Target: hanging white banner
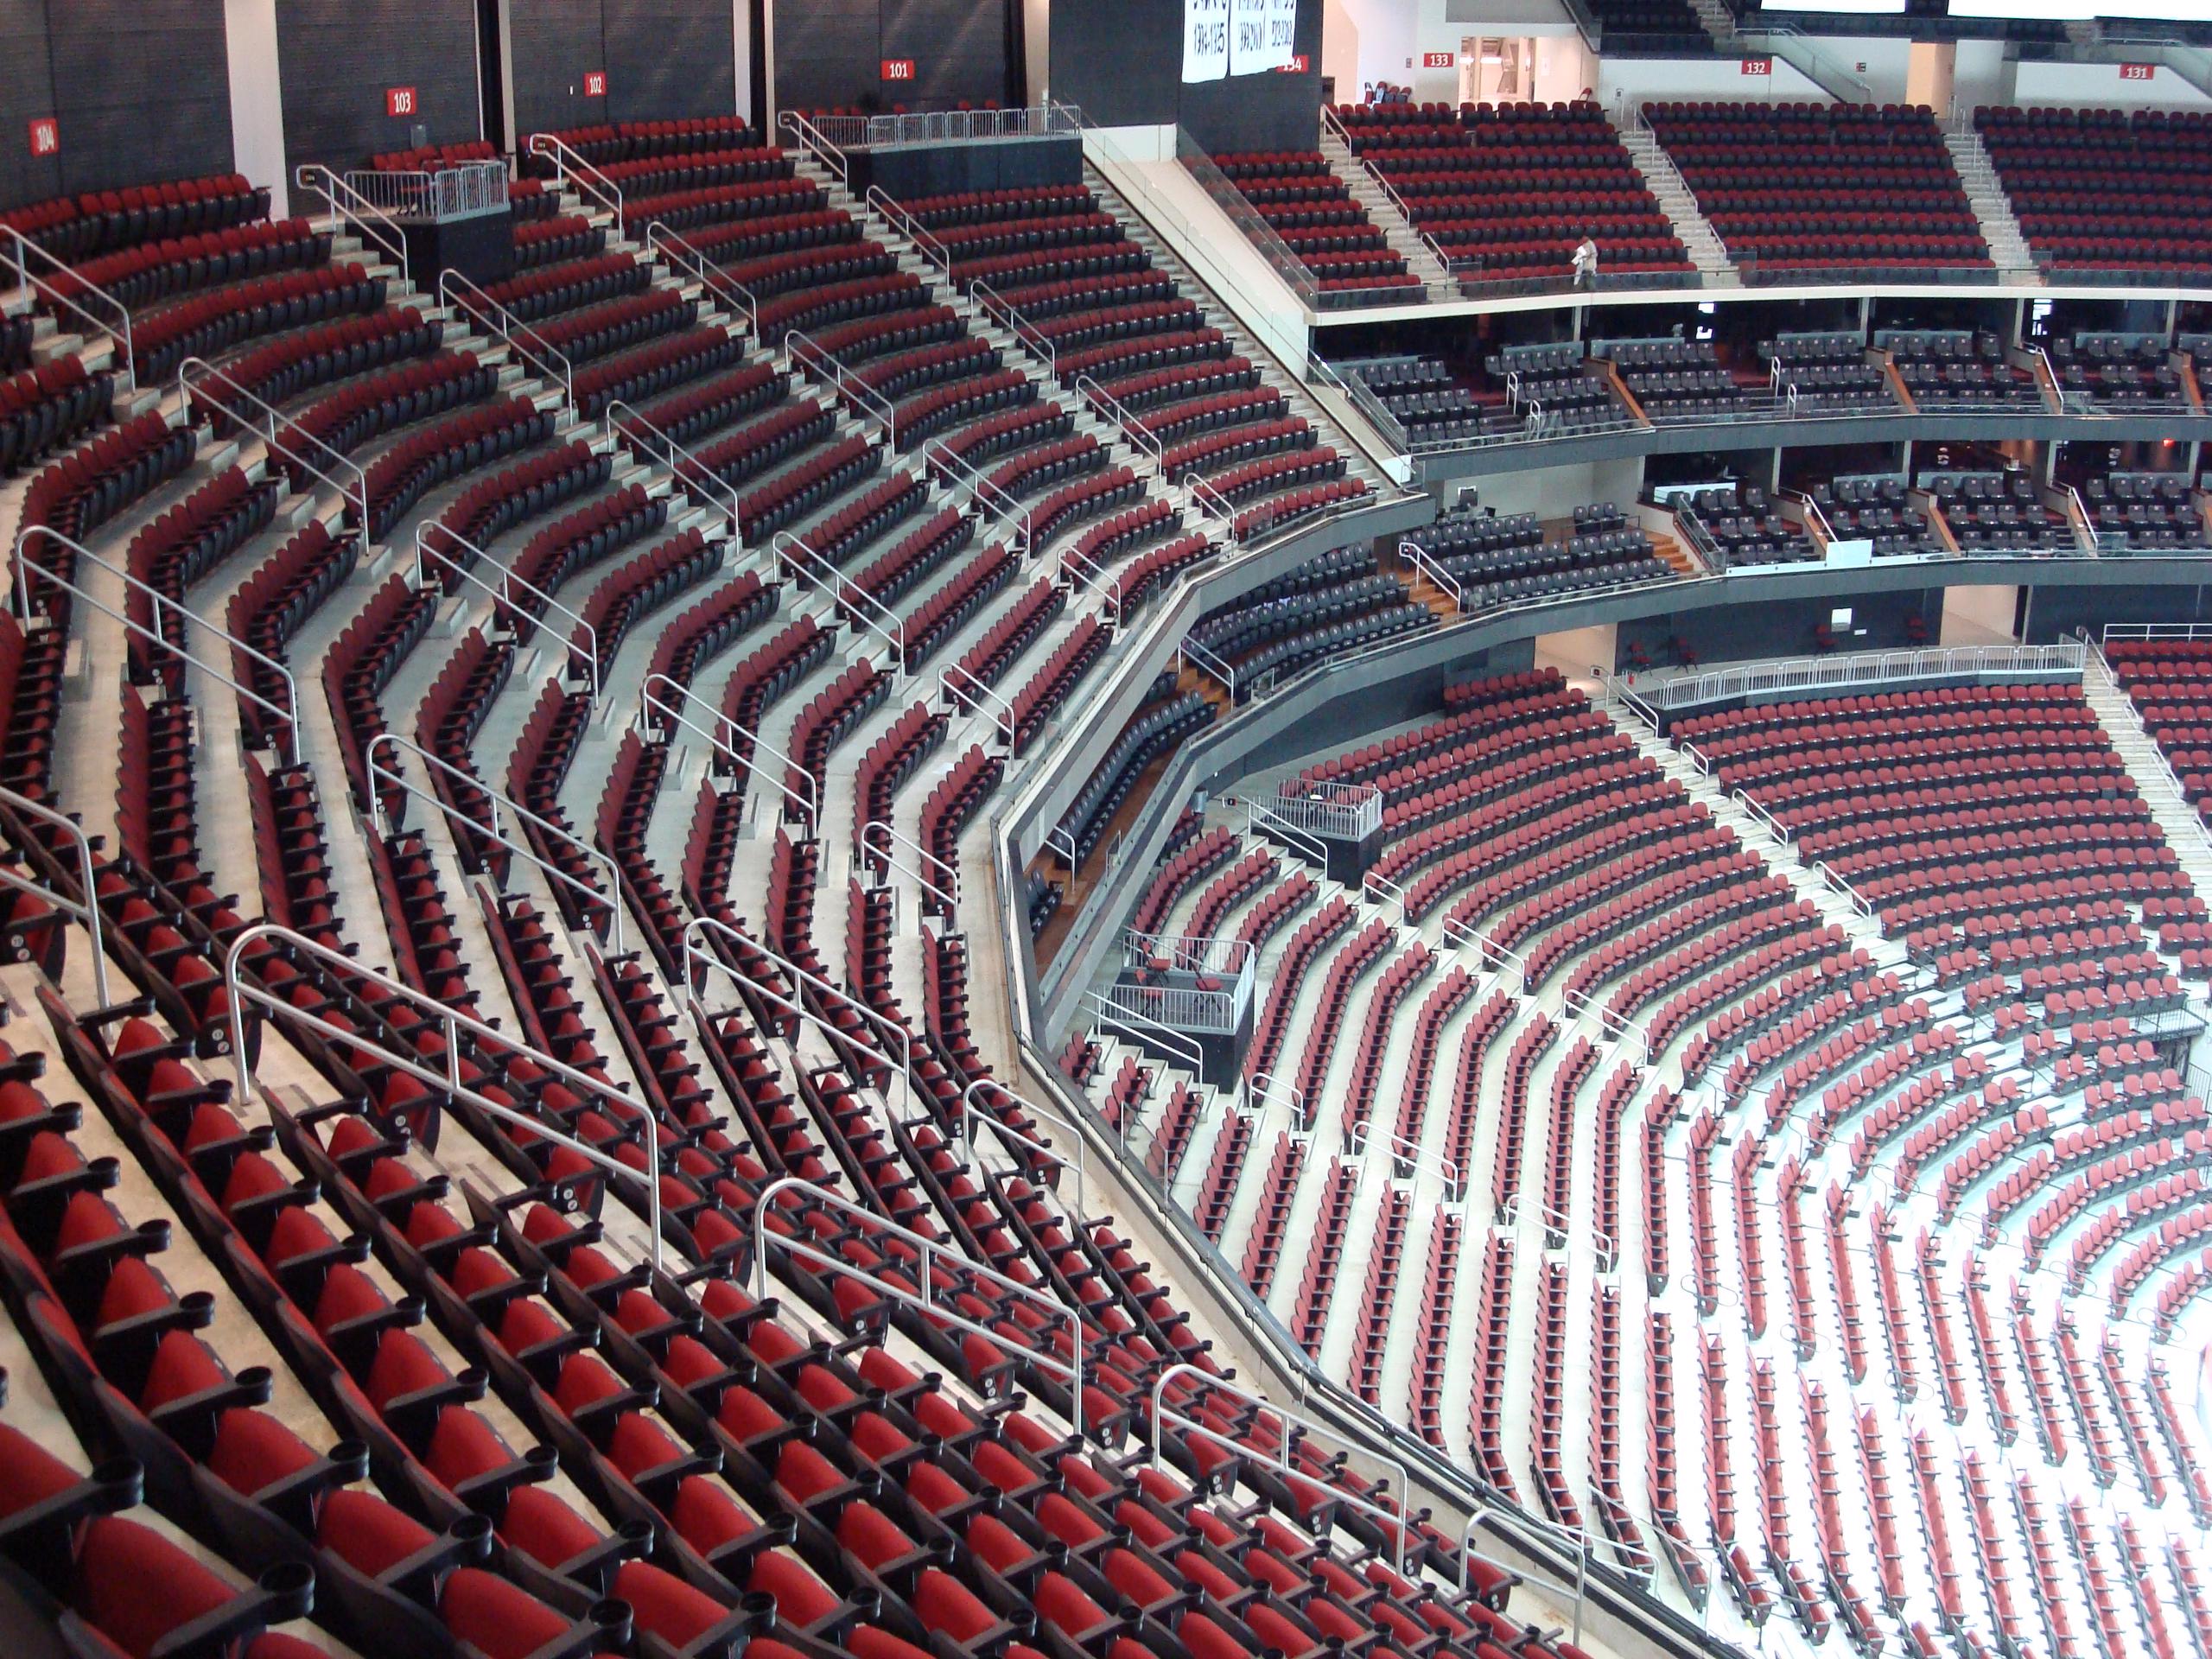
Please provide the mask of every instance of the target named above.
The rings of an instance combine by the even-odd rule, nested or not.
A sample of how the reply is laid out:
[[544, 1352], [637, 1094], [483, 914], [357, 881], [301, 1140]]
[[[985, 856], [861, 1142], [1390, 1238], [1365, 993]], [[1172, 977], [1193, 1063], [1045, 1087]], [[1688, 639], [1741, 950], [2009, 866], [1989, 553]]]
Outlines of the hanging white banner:
[[1185, 17], [1182, 80], [1187, 84], [1222, 79], [1229, 74], [1230, 54], [1230, 0], [1185, 0]]
[[1267, 0], [1268, 69], [1288, 68], [1295, 57], [1295, 39], [1299, 0]]

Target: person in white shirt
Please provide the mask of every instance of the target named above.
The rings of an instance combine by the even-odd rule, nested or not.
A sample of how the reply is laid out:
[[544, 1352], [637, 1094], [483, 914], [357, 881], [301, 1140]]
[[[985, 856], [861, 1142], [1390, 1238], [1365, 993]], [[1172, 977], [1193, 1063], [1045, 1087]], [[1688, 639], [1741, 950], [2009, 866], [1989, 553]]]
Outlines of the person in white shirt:
[[1575, 289], [1580, 289], [1593, 285], [1599, 264], [1599, 249], [1593, 238], [1586, 234], [1573, 252], [1572, 259]]

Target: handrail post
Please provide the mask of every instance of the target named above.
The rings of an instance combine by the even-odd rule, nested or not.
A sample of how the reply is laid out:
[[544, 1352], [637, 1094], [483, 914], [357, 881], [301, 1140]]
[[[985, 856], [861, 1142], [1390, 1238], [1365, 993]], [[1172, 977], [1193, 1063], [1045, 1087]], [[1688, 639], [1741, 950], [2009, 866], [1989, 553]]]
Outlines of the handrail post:
[[0, 785], [0, 804], [62, 831], [76, 847], [81, 895], [78, 901], [0, 866], [0, 884], [29, 893], [85, 924], [90, 934], [95, 992], [102, 1009], [113, 1006], [107, 974], [104, 920], [98, 901], [95, 872], [89, 835], [76, 820], [8, 788]]
[[[617, 955], [625, 951], [620, 868], [610, 854], [588, 844], [504, 794], [473, 773], [388, 729], [374, 735], [363, 752], [372, 812], [384, 815], [378, 780], [385, 778], [404, 793], [424, 800], [454, 823], [486, 836], [560, 883], [584, 895], [588, 900], [605, 903], [610, 911], [609, 944]], [[379, 766], [377, 752], [385, 745], [415, 756], [420, 762], [467, 785], [484, 798], [492, 819], [488, 830], [436, 793], [423, 791], [393, 766]], [[501, 830], [501, 810], [561, 842], [588, 861], [605, 866], [610, 885], [604, 896], [588, 884], [536, 854], [526, 843]]]
[[[52, 527], [36, 524], [24, 528], [16, 539], [14, 562], [17, 617], [27, 625], [32, 617], [29, 572], [123, 626], [126, 632], [200, 671], [279, 721], [284, 729], [285, 767], [299, 765], [299, 698], [296, 679], [286, 664], [255, 647]], [[149, 627], [31, 558], [28, 548], [33, 538], [41, 536], [120, 579], [127, 590], [145, 594], [154, 612], [155, 626]], [[289, 706], [282, 707], [168, 638], [158, 627], [163, 614], [173, 615], [207, 632], [283, 680]]]
[[[653, 1123], [649, 1108], [626, 1092], [578, 1070], [344, 952], [265, 919], [247, 926], [232, 940], [226, 953], [223, 976], [238, 1104], [251, 1100], [254, 1065], [245, 1043], [245, 1007], [249, 1001], [276, 1016], [302, 1025], [434, 1087], [440, 1087], [495, 1119], [527, 1128], [534, 1136], [569, 1150], [613, 1176], [642, 1180], [648, 1209], [650, 1268], [658, 1276], [662, 1266], [662, 1214], [658, 1173], [662, 1159], [657, 1142], [648, 1144], [646, 1169], [639, 1171], [532, 1116], [464, 1084], [460, 1079], [460, 1038], [463, 1033], [512, 1058], [523, 1058], [580, 1091], [601, 1100], [615, 1101]], [[362, 1034], [356, 1027], [339, 1025], [240, 977], [241, 959], [247, 945], [262, 941], [279, 942], [329, 965], [339, 976], [359, 976], [411, 1006], [441, 1026], [447, 1064], [442, 1074]]]
[[[180, 398], [188, 410], [195, 403], [250, 430], [256, 429], [237, 410], [207, 393], [204, 382], [215, 379], [232, 395], [243, 398], [261, 412], [268, 426], [260, 435], [267, 449], [296, 465], [357, 507], [360, 551], [365, 556], [371, 546], [370, 509], [365, 471], [360, 465], [204, 358], [194, 355], [179, 365], [177, 383]], [[355, 483], [352, 490], [276, 438], [280, 425], [289, 437], [295, 434], [329, 459], [327, 464], [353, 474]]]
[[[785, 753], [721, 709], [717, 709], [664, 673], [650, 673], [640, 689], [641, 717], [657, 714], [704, 739], [734, 766], [741, 768], [745, 777], [764, 776], [804, 818], [810, 830], [818, 830], [819, 805], [812, 774], [803, 770]], [[783, 779], [765, 772], [753, 760], [741, 754], [719, 733], [723, 728], [733, 731], [807, 781], [809, 793], [802, 797]], [[683, 713], [683, 707], [695, 704], [709, 710], [718, 726], [714, 730], [702, 726]], [[683, 701], [681, 706], [671, 703], [654, 688], [658, 685], [668, 687]]]
[[319, 188], [332, 215], [366, 237], [397, 264], [402, 280], [412, 287], [411, 267], [404, 230], [387, 211], [362, 194], [333, 170], [318, 163], [302, 163], [295, 169], [294, 183], [301, 188]]

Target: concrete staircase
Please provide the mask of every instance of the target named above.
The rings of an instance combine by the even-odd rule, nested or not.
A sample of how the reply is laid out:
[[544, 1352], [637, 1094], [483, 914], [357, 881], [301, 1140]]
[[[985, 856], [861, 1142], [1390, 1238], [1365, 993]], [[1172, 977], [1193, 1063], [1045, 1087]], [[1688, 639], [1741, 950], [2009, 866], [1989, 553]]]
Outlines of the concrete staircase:
[[2101, 655], [2092, 652], [2084, 667], [2082, 690], [2114, 748], [2136, 781], [2144, 802], [2199, 893], [2212, 893], [2212, 838], [2196, 809], [2188, 802], [2164, 753], [2144, 728], [2133, 700], [2113, 679]]
[[1338, 179], [1345, 185], [1352, 198], [1384, 233], [1388, 246], [1405, 258], [1410, 269], [1427, 284], [1432, 300], [1459, 298], [1457, 283], [1433, 245], [1414, 226], [1365, 164], [1356, 156], [1336, 130], [1325, 120], [1320, 130], [1319, 150]]
[[2036, 264], [1980, 136], [1970, 127], [1946, 130], [1944, 138], [1994, 263], [2001, 270], [2010, 272], [2031, 272]]
[[1618, 111], [1609, 111], [1608, 118], [1661, 208], [1668, 215], [1706, 287], [1739, 286], [1741, 279], [1722, 242], [1700, 209], [1694, 194], [1654, 136]]
[[1702, 27], [1712, 38], [1716, 48], [1725, 54], [1739, 48], [1738, 31], [1734, 15], [1721, 0], [1692, 0], [1692, 5]]

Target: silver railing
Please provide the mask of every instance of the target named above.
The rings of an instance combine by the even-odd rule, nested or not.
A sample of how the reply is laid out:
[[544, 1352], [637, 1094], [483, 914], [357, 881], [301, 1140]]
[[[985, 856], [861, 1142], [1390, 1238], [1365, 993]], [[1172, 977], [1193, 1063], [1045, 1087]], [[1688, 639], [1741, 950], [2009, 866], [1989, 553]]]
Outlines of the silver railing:
[[[60, 532], [44, 525], [30, 525], [19, 533], [14, 550], [17, 615], [27, 629], [32, 617], [29, 575], [60, 590], [123, 626], [128, 632], [232, 690], [235, 696], [273, 717], [283, 731], [284, 763], [288, 769], [299, 764], [298, 710], [301, 707], [296, 682], [289, 667]], [[153, 624], [143, 624], [46, 566], [31, 559], [29, 544], [41, 537], [120, 579], [127, 591], [142, 594], [149, 599]], [[190, 650], [170, 640], [160, 629], [163, 615], [174, 616], [188, 626], [200, 627], [225, 643], [231, 650], [279, 677], [285, 688], [288, 706], [282, 707]]]
[[[378, 785], [380, 781], [423, 802], [461, 830], [484, 837], [582, 898], [587, 916], [592, 905], [602, 905], [610, 912], [609, 944], [618, 954], [625, 950], [620, 874], [612, 856], [515, 801], [474, 774], [390, 730], [375, 734], [362, 756], [378, 835], [388, 839], [393, 832]], [[416, 785], [396, 766], [379, 764], [378, 753], [385, 747], [413, 756], [428, 769], [461, 784], [483, 798], [488, 813], [489, 824], [479, 821], [436, 791]], [[503, 817], [525, 824], [585, 861], [605, 868], [608, 885], [604, 893], [538, 854], [530, 846], [528, 836], [511, 833], [503, 827]]]
[[1058, 349], [1053, 341], [985, 281], [980, 278], [972, 280], [966, 289], [969, 298], [1009, 333], [1057, 378]]
[[[129, 390], [137, 390], [137, 366], [130, 308], [117, 296], [79, 275], [75, 270], [5, 223], [0, 223], [0, 242], [12, 258], [17, 288], [29, 289], [99, 333], [110, 334], [121, 347], [121, 367]], [[57, 275], [67, 279], [73, 291], [65, 292], [54, 283]]]
[[103, 916], [97, 901], [96, 876], [90, 837], [80, 823], [48, 806], [4, 787], [0, 787], [0, 804], [62, 832], [75, 845], [81, 900], [37, 882], [0, 862], [0, 885], [31, 895], [61, 913], [82, 923], [89, 931], [95, 993], [101, 1008], [112, 1007], [107, 970]]
[[694, 452], [671, 436], [627, 401], [617, 399], [608, 405], [602, 417], [602, 426], [611, 435], [619, 435], [643, 446], [671, 474], [678, 487], [689, 493], [719, 495], [726, 499], [732, 541], [741, 546], [741, 499], [736, 489], [727, 483]]
[[[877, 862], [907, 877], [948, 912], [957, 911], [960, 885], [958, 868], [896, 828], [889, 820], [878, 818], [855, 826], [855, 837], [861, 861], [873, 868]], [[893, 849], [904, 848], [916, 861], [911, 865]], [[923, 874], [923, 866], [935, 871], [934, 874]]]
[[1384, 804], [1382, 789], [1373, 784], [1350, 785], [1326, 781], [1294, 787], [1295, 779], [1286, 779], [1279, 786], [1272, 808], [1278, 817], [1316, 834], [1354, 841], [1363, 839], [1381, 828]]
[[361, 200], [391, 218], [439, 222], [504, 210], [509, 203], [509, 172], [504, 160], [451, 162], [433, 170], [354, 170], [345, 175], [346, 187]]
[[[819, 804], [812, 777], [775, 745], [663, 672], [650, 674], [640, 687], [640, 720], [650, 728], [659, 721], [683, 728], [709, 743], [734, 769], [741, 791], [747, 779], [759, 776], [777, 790], [812, 830], [818, 824]], [[752, 746], [753, 754], [765, 753], [808, 785], [804, 794], [794, 789], [785, 778], [759, 766], [752, 756], [741, 753], [724, 734], [733, 732]], [[712, 725], [702, 725], [687, 711], [695, 708], [703, 712]], [[663, 686], [677, 699], [673, 702], [655, 688]]]
[[[707, 1017], [702, 999], [704, 987], [717, 975], [744, 992], [748, 992], [818, 1032], [837, 1052], [861, 1046], [853, 1034], [805, 1003], [803, 991], [810, 990], [827, 1003], [850, 1013], [876, 1034], [877, 1057], [887, 1069], [895, 1060], [899, 1082], [897, 1109], [908, 1117], [913, 1111], [913, 1037], [909, 1030], [826, 980], [712, 916], [696, 916], [686, 925], [681, 938], [684, 993], [696, 1023], [702, 1024]], [[711, 938], [728, 941], [763, 958], [795, 988], [791, 994], [739, 974], [715, 950], [701, 941]]]
[[[364, 555], [370, 546], [370, 507], [365, 468], [204, 358], [188, 358], [178, 368], [179, 397], [188, 411], [195, 405], [260, 436], [270, 455], [296, 466], [354, 507]], [[301, 447], [309, 448], [322, 459], [320, 466], [300, 453]], [[220, 387], [213, 394], [207, 388], [211, 380]], [[350, 473], [351, 486], [341, 480]]]
[[[895, 406], [871, 385], [845, 367], [843, 364], [803, 331], [791, 330], [779, 345], [791, 367], [805, 366], [818, 379], [829, 382], [834, 391], [845, 400], [855, 416], [874, 422], [881, 427], [885, 441], [896, 452], [897, 427]], [[775, 342], [762, 342], [773, 348]]]
[[[1074, 1170], [1076, 1183], [1076, 1216], [1079, 1218], [1089, 1215], [1086, 1142], [1079, 1125], [1058, 1110], [1016, 1094], [986, 1075], [970, 1081], [961, 1096], [963, 1138], [970, 1164], [977, 1164], [978, 1135], [988, 1132], [1006, 1145], [1024, 1150], [1057, 1166]], [[997, 1112], [982, 1111], [976, 1103], [985, 1090], [1062, 1132], [1072, 1156], [1040, 1140], [1010, 1127]]]
[[690, 275], [718, 298], [734, 306], [744, 315], [756, 340], [760, 338], [759, 316], [760, 302], [750, 288], [731, 277], [720, 264], [662, 221], [655, 220], [646, 227], [645, 243], [649, 256], [658, 255], [673, 267]]
[[[649, 1262], [654, 1274], [662, 1268], [662, 1234], [658, 1148], [647, 1132], [645, 1170], [636, 1169], [541, 1119], [474, 1088], [461, 1077], [463, 1034], [481, 1048], [522, 1060], [592, 1099], [621, 1103], [626, 1118], [645, 1111], [639, 1100], [607, 1082], [572, 1067], [396, 978], [290, 929], [264, 921], [247, 927], [232, 941], [226, 957], [224, 977], [238, 1102], [251, 1102], [255, 1065], [245, 1039], [245, 1009], [251, 1002], [283, 1023], [298, 1025], [450, 1095], [497, 1120], [529, 1129], [533, 1138], [567, 1149], [615, 1179], [638, 1181], [644, 1188], [650, 1234]], [[408, 1004], [442, 1034], [444, 1069], [435, 1069], [363, 1035], [357, 1025], [339, 1025], [240, 976], [241, 959], [246, 946], [260, 941], [282, 944], [325, 963], [340, 979], [361, 979]]]
[[1470, 1189], [1457, 1162], [1446, 1154], [1428, 1150], [1392, 1129], [1377, 1129], [1370, 1120], [1363, 1118], [1355, 1123], [1345, 1141], [1345, 1155], [1364, 1164], [1367, 1150], [1379, 1142], [1395, 1164], [1402, 1164], [1416, 1176], [1424, 1167], [1437, 1175], [1453, 1200], [1464, 1199]]
[[1663, 710], [1677, 710], [1720, 700], [1762, 695], [1812, 694], [1883, 683], [1979, 675], [2080, 673], [2086, 648], [2077, 641], [2044, 645], [1997, 645], [1861, 652], [1740, 664], [1675, 677], [1654, 689], [1649, 700]]
[[1079, 131], [1084, 118], [1078, 107], [1056, 102], [1042, 102], [1029, 107], [908, 112], [867, 116], [818, 115], [807, 118], [806, 124], [841, 151], [878, 146], [965, 142], [1026, 137], [1071, 136]]
[[[1195, 1077], [1204, 1070], [1204, 1052], [1196, 1040], [1141, 1011], [1122, 1007], [1109, 1001], [1095, 990], [1084, 993], [1084, 1009], [1095, 1027], [1118, 1031], [1141, 1046], [1150, 1043], [1167, 1051]], [[1128, 1128], [1126, 1120], [1120, 1130], [1125, 1142]]]
[[411, 267], [404, 229], [388, 212], [355, 190], [346, 179], [321, 164], [305, 163], [295, 169], [295, 186], [321, 193], [328, 215], [346, 224], [397, 266], [403, 281], [411, 284]]
[[[434, 562], [489, 596], [495, 616], [504, 608], [510, 614], [508, 626], [518, 633], [537, 629], [540, 622], [514, 601], [512, 590], [520, 590], [573, 624], [572, 634], [560, 641], [563, 650], [582, 666], [591, 701], [595, 703], [601, 691], [597, 630], [582, 614], [556, 600], [549, 591], [523, 576], [436, 519], [426, 519], [418, 524], [416, 539], [417, 586], [428, 583]], [[497, 583], [480, 575], [454, 556], [454, 549], [467, 554], [499, 573]], [[432, 532], [447, 545], [443, 550], [431, 547]], [[574, 635], [582, 632], [585, 642], [580, 645]]]
[[878, 187], [871, 185], [864, 196], [864, 207], [884, 219], [896, 232], [914, 245], [916, 250], [950, 277], [954, 258], [943, 242], [902, 205]]
[[[1077, 1310], [954, 1249], [944, 1241], [904, 1227], [862, 1205], [798, 1176], [785, 1175], [764, 1186], [753, 1203], [751, 1294], [756, 1305], [768, 1300], [767, 1256], [772, 1249], [815, 1268], [857, 1281], [885, 1300], [915, 1308], [932, 1325], [951, 1325], [1066, 1382], [1071, 1397], [1071, 1428], [1078, 1438], [1083, 1431], [1084, 1333]], [[767, 1225], [777, 1198], [788, 1192], [844, 1217], [856, 1230], [903, 1245], [916, 1255], [915, 1290], [888, 1274], [870, 1273], [799, 1235], [772, 1231]], [[1071, 1332], [1070, 1358], [1064, 1359], [1051, 1349], [1014, 1341], [1001, 1325], [972, 1319], [936, 1293], [939, 1267], [948, 1268], [995, 1293], [995, 1300], [1020, 1302], [1057, 1327], [1064, 1321]], [[895, 1249], [881, 1253], [896, 1261]]]
[[1011, 547], [1017, 558], [1026, 558], [1033, 549], [1033, 512], [995, 480], [940, 439], [925, 443], [921, 453], [925, 461], [942, 468], [953, 495], [966, 494], [979, 511], [995, 519], [1007, 534]]
[[785, 110], [779, 113], [779, 124], [792, 141], [794, 147], [801, 149], [833, 173], [841, 187], [849, 185], [849, 162], [843, 148], [832, 140], [815, 121], [796, 111]]
[[1114, 422], [1124, 435], [1153, 462], [1156, 471], [1162, 467], [1165, 446], [1163, 441], [1147, 426], [1140, 414], [1131, 410], [1088, 373], [1078, 375], [1075, 383], [1075, 391], [1089, 399], [1095, 410]]
[[1010, 747], [1015, 740], [1018, 728], [1014, 707], [1009, 701], [957, 661], [939, 670], [938, 679], [940, 695], [946, 706], [987, 717]]
[[529, 358], [538, 374], [552, 376], [560, 386], [567, 409], [572, 416], [578, 415], [574, 365], [568, 355], [461, 271], [448, 267], [438, 275], [438, 301], [493, 333], [520, 355]]
[[626, 234], [624, 216], [624, 196], [620, 188], [604, 175], [599, 169], [553, 133], [539, 132], [530, 137], [526, 153], [554, 162], [556, 184], [575, 189], [582, 197], [613, 216], [616, 236]]
[[[1273, 1467], [1285, 1480], [1309, 1484], [1330, 1501], [1374, 1518], [1390, 1537], [1392, 1566], [1402, 1577], [1411, 1490], [1409, 1470], [1402, 1460], [1290, 1409], [1185, 1362], [1166, 1368], [1154, 1382], [1150, 1401], [1148, 1467], [1165, 1467], [1162, 1433], [1167, 1428], [1206, 1440], [1235, 1456], [1252, 1459]], [[1264, 1447], [1229, 1435], [1181, 1410], [1169, 1408], [1165, 1398], [1171, 1382], [1187, 1378], [1205, 1394], [1227, 1396], [1246, 1409], [1274, 1419], [1279, 1434], [1274, 1445]], [[1340, 1484], [1294, 1462], [1296, 1448], [1307, 1442], [1326, 1442], [1339, 1452], [1379, 1462], [1395, 1482], [1396, 1508], [1344, 1491]]]
[[851, 621], [884, 643], [892, 653], [894, 684], [903, 683], [908, 669], [905, 621], [893, 610], [854, 582], [810, 544], [789, 531], [779, 531], [771, 540], [772, 555], [796, 579], [828, 596]]

